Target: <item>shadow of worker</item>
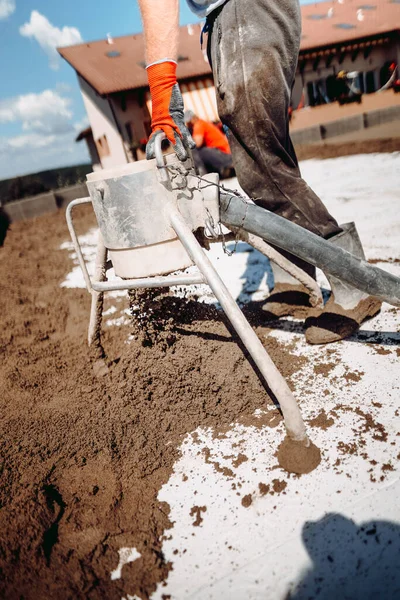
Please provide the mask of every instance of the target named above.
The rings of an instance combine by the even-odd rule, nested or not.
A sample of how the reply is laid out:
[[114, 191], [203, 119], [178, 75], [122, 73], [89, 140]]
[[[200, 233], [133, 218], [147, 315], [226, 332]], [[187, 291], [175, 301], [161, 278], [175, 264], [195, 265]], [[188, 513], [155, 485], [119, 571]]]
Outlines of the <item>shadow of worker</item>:
[[288, 594], [287, 599], [300, 600], [312, 598], [324, 600], [378, 600], [393, 600], [400, 597], [400, 526], [390, 521], [368, 521], [359, 525], [340, 514], [329, 514], [317, 522], [308, 522], [303, 526], [302, 539], [313, 562], [313, 566], [296, 585], [294, 591]]
[[0, 204], [0, 247], [3, 246], [11, 221], [9, 217]]

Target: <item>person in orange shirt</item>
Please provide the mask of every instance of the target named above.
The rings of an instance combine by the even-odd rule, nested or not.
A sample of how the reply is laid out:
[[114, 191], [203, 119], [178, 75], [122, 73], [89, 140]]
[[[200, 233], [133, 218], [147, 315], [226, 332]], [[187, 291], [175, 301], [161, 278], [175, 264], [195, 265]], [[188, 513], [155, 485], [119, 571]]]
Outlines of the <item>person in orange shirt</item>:
[[201, 119], [191, 111], [189, 110], [184, 113], [184, 120], [191, 133], [197, 148], [191, 149], [197, 172], [201, 175], [211, 172], [217, 172], [223, 178], [233, 175], [233, 167], [232, 158], [228, 141], [224, 133], [214, 124]]

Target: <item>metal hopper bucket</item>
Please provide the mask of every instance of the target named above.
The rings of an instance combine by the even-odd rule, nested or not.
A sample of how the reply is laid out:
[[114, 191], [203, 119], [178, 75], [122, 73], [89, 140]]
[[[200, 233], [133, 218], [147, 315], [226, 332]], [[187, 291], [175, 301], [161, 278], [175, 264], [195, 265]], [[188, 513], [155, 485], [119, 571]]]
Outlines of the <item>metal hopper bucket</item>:
[[[140, 278], [166, 274], [189, 267], [192, 262], [165, 214], [166, 196], [169, 191], [159, 182], [155, 160], [137, 162], [91, 173], [87, 177], [87, 184], [94, 209], [105, 246], [108, 250], [116, 275], [122, 278]], [[172, 155], [166, 159], [172, 164], [176, 158]]]

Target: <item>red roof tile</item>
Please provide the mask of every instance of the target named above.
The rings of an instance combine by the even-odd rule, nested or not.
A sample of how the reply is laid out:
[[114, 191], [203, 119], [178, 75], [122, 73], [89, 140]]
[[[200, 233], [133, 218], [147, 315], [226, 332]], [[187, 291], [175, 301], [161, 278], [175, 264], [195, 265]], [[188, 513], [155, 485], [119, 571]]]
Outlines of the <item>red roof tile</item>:
[[374, 35], [386, 33], [400, 29], [400, 4], [398, 0], [343, 0], [342, 4], [337, 0], [333, 2], [324, 2], [306, 5], [302, 7], [302, 32], [301, 51], [345, 42]]
[[[85, 79], [102, 95], [125, 90], [147, 87], [147, 74], [145, 69], [144, 48], [144, 39], [142, 34], [132, 35], [114, 38], [112, 45], [106, 40], [97, 41], [57, 49], [59, 53], [68, 61], [81, 76]], [[202, 24], [181, 27], [178, 52], [179, 53], [177, 74], [179, 79], [185, 79], [210, 73], [210, 68], [207, 60], [200, 48], [200, 36]]]

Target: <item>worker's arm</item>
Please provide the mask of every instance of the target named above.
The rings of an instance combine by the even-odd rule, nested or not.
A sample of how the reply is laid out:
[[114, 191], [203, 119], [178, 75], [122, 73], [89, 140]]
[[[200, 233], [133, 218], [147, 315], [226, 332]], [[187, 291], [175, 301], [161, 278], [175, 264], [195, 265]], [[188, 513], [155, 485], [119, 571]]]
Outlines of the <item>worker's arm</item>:
[[145, 47], [148, 77], [152, 102], [152, 132], [146, 148], [147, 159], [154, 158], [154, 148], [156, 135], [163, 131], [172, 144], [178, 157], [184, 161], [187, 157], [187, 149], [195, 146], [189, 132], [184, 123], [184, 109], [183, 100], [177, 83], [176, 74], [179, 28], [179, 0], [139, 0], [143, 23], [145, 39]]
[[148, 65], [167, 58], [177, 61], [179, 26], [179, 0], [139, 0], [139, 4], [141, 12], [145, 39], [145, 43], [146, 61]]

